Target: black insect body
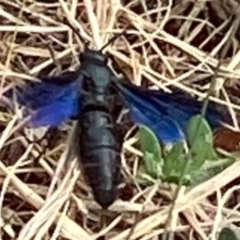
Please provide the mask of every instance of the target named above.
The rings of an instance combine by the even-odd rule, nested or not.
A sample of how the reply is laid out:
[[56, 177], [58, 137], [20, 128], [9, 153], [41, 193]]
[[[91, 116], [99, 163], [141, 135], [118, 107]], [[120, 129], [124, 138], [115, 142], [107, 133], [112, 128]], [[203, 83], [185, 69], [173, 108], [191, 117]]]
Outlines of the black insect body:
[[79, 142], [79, 154], [84, 173], [93, 191], [94, 196], [96, 200], [103, 208], [107, 208], [115, 201], [117, 194], [117, 187], [120, 180], [120, 172], [121, 160], [120, 156], [123, 140], [122, 135], [121, 126], [116, 123], [118, 116], [113, 114], [116, 102], [119, 97], [114, 90], [112, 81], [113, 74], [106, 64], [106, 57], [100, 53], [95, 51], [87, 50], [81, 55], [82, 67], [81, 73], [83, 77], [82, 88], [81, 107], [82, 109], [79, 120], [80, 131]]
[[[34, 127], [46, 126], [55, 127], [70, 119], [78, 120], [79, 131], [78, 140], [78, 153], [83, 170], [89, 183], [92, 188], [95, 200], [104, 208], [108, 208], [115, 200], [117, 196], [117, 187], [120, 176], [120, 168], [121, 164], [120, 155], [122, 147], [123, 137], [120, 126], [116, 122], [116, 118], [115, 109], [117, 104], [121, 103], [128, 108], [135, 123], [145, 125], [154, 131], [159, 140], [164, 144], [174, 143], [185, 140], [185, 132], [188, 121], [194, 115], [200, 113], [202, 104], [195, 99], [180, 93], [172, 94], [166, 93], [162, 91], [151, 90], [136, 86], [128, 81], [121, 81], [117, 79], [107, 65], [107, 58], [101, 51], [86, 49], [80, 55], [81, 67], [75, 72], [69, 72], [65, 73], [60, 76], [50, 76], [45, 78], [40, 82], [34, 82], [28, 83], [24, 89], [17, 88], [17, 95], [19, 103], [31, 110], [30, 115], [29, 126]], [[212, 103], [208, 108], [206, 117], [213, 129], [221, 126], [222, 122], [230, 122], [228, 118], [216, 110]]]

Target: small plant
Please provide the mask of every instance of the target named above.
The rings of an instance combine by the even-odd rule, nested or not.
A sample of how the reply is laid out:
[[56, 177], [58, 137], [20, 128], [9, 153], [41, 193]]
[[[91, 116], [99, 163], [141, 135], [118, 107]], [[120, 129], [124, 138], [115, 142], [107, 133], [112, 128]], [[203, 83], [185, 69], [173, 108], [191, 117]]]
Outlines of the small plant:
[[188, 124], [186, 134], [186, 142], [179, 142], [173, 145], [169, 151], [161, 147], [157, 138], [153, 132], [148, 128], [144, 126], [140, 126], [140, 141], [143, 153], [144, 167], [147, 174], [151, 178], [174, 183], [180, 183], [184, 185], [195, 185], [210, 178], [216, 174], [234, 161], [234, 158], [222, 158], [215, 150], [213, 146], [213, 133], [208, 123], [202, 115], [196, 115], [191, 118]]
[[217, 239], [220, 240], [237, 240], [239, 239], [236, 234], [232, 229], [226, 227], [222, 229]]

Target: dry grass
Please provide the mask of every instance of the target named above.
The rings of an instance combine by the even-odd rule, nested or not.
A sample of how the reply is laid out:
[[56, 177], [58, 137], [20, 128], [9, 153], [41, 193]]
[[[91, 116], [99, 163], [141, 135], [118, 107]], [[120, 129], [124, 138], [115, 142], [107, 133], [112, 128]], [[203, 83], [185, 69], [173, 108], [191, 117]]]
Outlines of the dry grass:
[[[61, 69], [74, 68], [79, 64], [77, 56], [83, 46], [69, 28], [61, 22], [65, 18], [81, 31], [82, 36], [91, 42], [92, 47], [100, 48], [113, 34], [120, 33], [124, 27], [128, 28], [130, 34], [117, 40], [108, 50], [128, 77], [138, 85], [167, 89], [171, 85], [202, 98], [208, 89], [214, 70], [221, 61], [215, 88], [215, 95], [212, 100], [228, 108], [234, 118], [234, 127], [238, 128], [237, 112], [240, 108], [237, 94], [240, 75], [239, 66], [240, 60], [239, 33], [234, 34], [237, 21], [232, 14], [239, 10], [235, 1], [216, 1], [212, 3], [203, 1], [166, 1], [154, 0], [125, 1], [109, 0], [93, 1], [89, 0], [49, 1], [36, 1], [0, 0], [0, 64], [1, 90], [3, 91], [15, 84], [52, 73], [55, 68], [48, 46], [52, 49], [56, 61]], [[0, 166], [0, 180], [2, 189], [0, 196], [0, 223], [3, 239], [76, 239], [86, 240], [106, 236], [106, 239], [117, 240], [127, 239], [131, 232], [131, 239], [156, 239], [164, 230], [163, 226], [168, 216], [171, 203], [174, 197], [175, 187], [154, 185], [143, 189], [134, 180], [138, 172], [140, 151], [133, 146], [135, 139], [128, 139], [124, 144], [123, 166], [127, 182], [120, 191], [122, 200], [118, 200], [104, 215], [105, 226], [101, 226], [102, 213], [92, 199], [89, 188], [85, 184], [75, 166], [77, 162], [66, 163], [65, 144], [69, 127], [60, 131], [55, 131], [50, 135], [47, 150], [45, 140], [35, 144], [27, 142], [22, 133], [21, 126], [17, 125], [18, 112], [13, 113], [2, 107], [1, 111]], [[240, 163], [236, 162], [222, 173], [190, 190], [183, 190], [177, 199], [169, 228], [176, 234], [174, 239], [207, 239], [211, 235], [213, 240], [215, 235], [224, 225], [239, 225], [240, 215], [238, 211]], [[45, 155], [36, 160], [41, 149], [46, 149]], [[33, 133], [24, 131], [29, 137]], [[138, 223], [132, 230], [137, 217]]]

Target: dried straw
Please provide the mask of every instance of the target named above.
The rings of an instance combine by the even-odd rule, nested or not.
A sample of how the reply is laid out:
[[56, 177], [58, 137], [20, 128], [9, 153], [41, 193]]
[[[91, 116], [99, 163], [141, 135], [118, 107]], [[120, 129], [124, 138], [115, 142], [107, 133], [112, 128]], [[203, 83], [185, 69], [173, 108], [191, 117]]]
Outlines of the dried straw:
[[[238, 119], [239, 101], [232, 102], [239, 96], [231, 95], [233, 89], [237, 88], [240, 72], [238, 68], [240, 63], [239, 34], [232, 34], [237, 25], [233, 14], [239, 15], [237, 1], [216, 1], [212, 2], [202, 1], [123, 1], [113, 0], [93, 1], [89, 0], [77, 1], [18, 1], [0, 0], [0, 61], [1, 93], [14, 84], [32, 80], [39, 76], [44, 76], [53, 70], [53, 60], [46, 44], [51, 45], [55, 61], [62, 67], [76, 68], [77, 55], [82, 48], [79, 40], [62, 20], [66, 19], [78, 30], [84, 39], [90, 42], [91, 47], [98, 49], [113, 35], [121, 32], [124, 27], [128, 28], [129, 34], [116, 40], [107, 50], [130, 79], [138, 85], [147, 83], [151, 87], [159, 88], [169, 91], [171, 85], [203, 99], [210, 84], [210, 78], [221, 59], [222, 63], [218, 72], [218, 83], [215, 89], [216, 95], [211, 97], [211, 100], [228, 108], [238, 128]], [[64, 150], [69, 126], [53, 134], [54, 138], [45, 154], [36, 160], [40, 152], [46, 148], [44, 141], [37, 143], [28, 143], [16, 125], [18, 116], [1, 107], [1, 121], [2, 133], [0, 139], [0, 180], [2, 188], [0, 196], [0, 222], [2, 229], [2, 237], [6, 239], [74, 239], [89, 240], [104, 236], [111, 240], [134, 239], [156, 239], [164, 230], [161, 226], [167, 219], [175, 190], [175, 186], [166, 187], [155, 185], [141, 189], [136, 179], [139, 168], [139, 158], [143, 153], [133, 145], [137, 139], [127, 139], [124, 145], [123, 165], [126, 181], [132, 181], [129, 196], [125, 192], [124, 201], [119, 200], [108, 210], [105, 227], [100, 224], [101, 213], [81, 175], [76, 169], [75, 162], [68, 162], [68, 155]], [[171, 226], [171, 231], [177, 234], [181, 233], [187, 239], [194, 235], [206, 240], [211, 235], [213, 240], [215, 235], [227, 222], [240, 222], [236, 199], [239, 192], [239, 163], [237, 162], [221, 173], [199, 185], [182, 192], [175, 204]], [[221, 57], [222, 50], [226, 45], [232, 48]], [[139, 213], [139, 221], [135, 225], [135, 213]], [[216, 197], [208, 198], [216, 193]], [[230, 205], [230, 200], [236, 205]], [[219, 98], [220, 92], [224, 96]]]

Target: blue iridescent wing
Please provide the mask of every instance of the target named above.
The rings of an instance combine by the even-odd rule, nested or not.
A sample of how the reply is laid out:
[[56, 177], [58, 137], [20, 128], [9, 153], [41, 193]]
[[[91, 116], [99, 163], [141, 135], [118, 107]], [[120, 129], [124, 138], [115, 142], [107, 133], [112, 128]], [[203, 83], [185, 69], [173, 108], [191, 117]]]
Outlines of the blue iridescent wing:
[[78, 115], [80, 111], [80, 107], [79, 100], [80, 102], [81, 92], [82, 76], [78, 75], [74, 72], [67, 72], [60, 76], [56, 76], [44, 78], [41, 82], [31, 82], [27, 84], [24, 88], [17, 88], [16, 90], [17, 100], [20, 105], [26, 106], [31, 117], [30, 116], [29, 126], [34, 128], [43, 126], [56, 127], [65, 121], [73, 117]]
[[[186, 129], [188, 123], [190, 118], [194, 115], [200, 113], [203, 105], [203, 102], [198, 101], [197, 99], [185, 94], [181, 91], [175, 92], [175, 90], [173, 94], [155, 90], [149, 90], [147, 89], [145, 93], [151, 95], [151, 98], [155, 104], [165, 106], [168, 110], [168, 114], [172, 115], [176, 119], [180, 119], [179, 123], [183, 129]], [[220, 112], [216, 104], [212, 102], [209, 102], [206, 114], [206, 118], [213, 130], [219, 127], [224, 123], [229, 123], [230, 125], [232, 121], [229, 114], [225, 112], [224, 114]], [[144, 89], [141, 90], [144, 91]]]
[[[164, 144], [173, 143], [184, 140], [186, 127], [189, 120], [192, 116], [201, 113], [202, 103], [193, 98], [189, 97], [182, 93], [172, 94], [166, 93], [160, 90], [150, 90], [139, 87], [127, 82], [118, 82], [117, 85], [123, 97], [133, 119], [136, 123], [145, 125], [154, 131], [159, 140]], [[208, 109], [206, 117], [213, 129], [220, 126], [221, 122], [225, 122], [224, 115], [220, 114], [211, 104]]]

